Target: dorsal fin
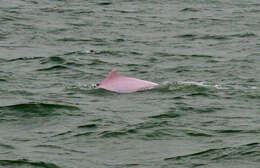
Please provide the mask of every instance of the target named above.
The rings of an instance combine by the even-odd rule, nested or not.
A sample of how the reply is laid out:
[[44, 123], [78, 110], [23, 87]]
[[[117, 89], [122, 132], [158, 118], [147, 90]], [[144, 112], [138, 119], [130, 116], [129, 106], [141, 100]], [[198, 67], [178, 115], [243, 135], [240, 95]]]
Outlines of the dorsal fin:
[[109, 74], [100, 84], [101, 85], [106, 83], [116, 78], [116, 77], [120, 77], [119, 76], [116, 70], [114, 68]]
[[115, 76], [119, 76], [116, 70], [114, 68], [109, 74], [106, 79], [111, 79], [117, 77]]
[[98, 87], [98, 88], [102, 88], [108, 90], [120, 93], [129, 93], [137, 91], [145, 88], [155, 86], [159, 84], [151, 82], [150, 81], [146, 81], [134, 78], [123, 76], [118, 75], [116, 70], [114, 69], [113, 69], [106, 78], [102, 81]]

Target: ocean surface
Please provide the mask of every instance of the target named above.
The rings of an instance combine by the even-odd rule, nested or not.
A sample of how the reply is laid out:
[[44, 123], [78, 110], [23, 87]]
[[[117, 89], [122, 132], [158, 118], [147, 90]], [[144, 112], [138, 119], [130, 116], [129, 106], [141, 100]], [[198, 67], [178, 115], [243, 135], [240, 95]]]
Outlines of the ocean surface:
[[[92, 0], [0, 0], [0, 168], [177, 168], [260, 168], [260, 0], [253, 0], [114, 0], [96, 1]], [[119, 74], [159, 83], [161, 87], [129, 94], [115, 93], [96, 88], [95, 85], [102, 81], [112, 69], [116, 69]]]

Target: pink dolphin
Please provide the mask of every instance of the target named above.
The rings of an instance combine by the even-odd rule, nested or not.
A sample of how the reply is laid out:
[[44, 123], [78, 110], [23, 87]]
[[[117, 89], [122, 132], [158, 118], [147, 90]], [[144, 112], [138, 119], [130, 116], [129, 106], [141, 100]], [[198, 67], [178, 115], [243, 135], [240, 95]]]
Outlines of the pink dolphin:
[[102, 88], [111, 91], [121, 93], [130, 93], [135, 92], [142, 89], [152, 87], [157, 85], [159, 84], [147, 81], [129, 77], [121, 76], [117, 74], [116, 70], [112, 70], [106, 78], [99, 84], [98, 88]]

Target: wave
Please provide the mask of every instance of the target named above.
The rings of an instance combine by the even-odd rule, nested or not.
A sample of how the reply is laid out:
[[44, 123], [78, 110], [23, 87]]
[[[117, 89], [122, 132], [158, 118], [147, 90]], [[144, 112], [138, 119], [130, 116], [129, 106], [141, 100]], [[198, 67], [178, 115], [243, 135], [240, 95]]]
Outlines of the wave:
[[92, 59], [90, 63], [87, 63], [87, 65], [103, 65], [108, 63], [106, 62], [105, 62], [99, 59]]
[[39, 71], [55, 71], [64, 70], [71, 69], [66, 66], [62, 65], [53, 65], [55, 66], [51, 66], [47, 68], [43, 68], [36, 70]]
[[182, 116], [174, 111], [170, 111], [172, 110], [168, 111], [164, 113], [156, 115], [151, 116], [150, 118], [162, 119], [171, 118], [176, 118]]
[[192, 40], [202, 39], [203, 40], [228, 40], [230, 39], [230, 36], [229, 35], [225, 35], [211, 34], [202, 35], [192, 34], [183, 34], [181, 35], [175, 36], [176, 38], [180, 38]]
[[0, 150], [1, 148], [4, 149], [11, 149], [12, 150], [16, 148], [14, 146], [1, 143], [0, 144]]
[[192, 162], [192, 160], [197, 160], [201, 162], [206, 161], [210, 162], [213, 161], [221, 161], [233, 159], [245, 159], [257, 161], [259, 159], [257, 159], [260, 153], [259, 152], [260, 147], [259, 143], [249, 143], [249, 144], [233, 147], [215, 148], [209, 149], [195, 153], [179, 156], [170, 157], [163, 159], [166, 161], [173, 161], [171, 162], [178, 161], [178, 162], [183, 161], [183, 162], [187, 159], [189, 159], [190, 162]]
[[103, 6], [107, 6], [112, 4], [112, 2], [108, 2], [102, 1], [104, 2], [98, 2], [97, 5]]
[[94, 11], [89, 9], [83, 8], [57, 8], [43, 7], [45, 8], [40, 8], [40, 11], [48, 13], [70, 13], [74, 15], [81, 14], [87, 14], [94, 13]]
[[[39, 70], [37, 71], [41, 71], [58, 70], [69, 69], [69, 66], [80, 67], [78, 66], [83, 66], [83, 64], [78, 63], [78, 61], [76, 62], [72, 61], [68, 61], [60, 56], [56, 55], [58, 56], [52, 56], [47, 58], [41, 59], [40, 64], [57, 64], [52, 66], [48, 68], [37, 69]], [[66, 53], [63, 55], [67, 54], [71, 54], [69, 53]]]
[[22, 167], [26, 166], [34, 168], [60, 168], [59, 166], [53, 163], [46, 162], [40, 161], [38, 162], [30, 161], [26, 159], [21, 159], [19, 160], [0, 160], [0, 166], [8, 167], [12, 166], [12, 167], [16, 166], [14, 167], [19, 167], [23, 166]]
[[180, 12], [198, 12], [200, 10], [193, 8], [183, 8], [185, 9], [181, 9]]
[[[178, 93], [180, 92], [187, 95], [192, 96], [206, 96], [211, 95], [216, 92], [216, 89], [220, 89], [222, 87], [219, 85], [210, 85], [203, 82], [172, 82], [166, 81], [156, 86], [142, 89], [137, 92], [149, 92], [154, 91], [158, 92], [171, 93]], [[98, 83], [88, 84], [77, 83], [79, 84], [71, 86], [66, 87], [66, 89], [76, 91], [83, 92], [91, 94], [95, 94], [112, 93], [112, 92], [97, 88], [98, 87]]]
[[[34, 60], [36, 60], [44, 58], [45, 57], [20, 57], [18, 58], [17, 58], [6, 60], [3, 59], [2, 61], [7, 62], [23, 61]], [[1, 62], [1, 58], [0, 60]]]
[[245, 38], [248, 37], [256, 37], [258, 36], [254, 33], [247, 32], [245, 33], [241, 33], [230, 35], [233, 37]]
[[70, 37], [65, 38], [58, 39], [55, 41], [69, 42], [88, 42], [93, 40], [89, 39], [77, 38]]
[[40, 61], [41, 64], [52, 63], [57, 63], [61, 64], [65, 62], [66, 60], [58, 56], [50, 56], [52, 57], [45, 58]]
[[1, 106], [0, 109], [0, 115], [2, 118], [6, 117], [10, 117], [12, 116], [16, 118], [16, 119], [23, 118], [42, 117], [47, 116], [58, 115], [61, 109], [63, 113], [65, 109], [66, 110], [71, 111], [79, 110], [79, 108], [75, 106], [64, 105], [60, 104], [54, 104], [36, 103], [21, 103], [23, 104], [18, 104], [6, 106]]
[[[138, 136], [140, 139], [147, 140], [163, 139], [173, 137], [175, 137], [173, 129], [168, 129], [169, 123], [166, 121], [146, 121], [148, 122], [137, 123], [139, 124], [128, 125], [125, 127], [118, 129], [114, 130], [105, 130], [98, 133], [97, 136], [101, 137], [102, 138], [108, 138], [123, 137], [127, 137], [129, 138]], [[86, 132], [88, 133], [87, 135], [92, 132]]]
[[105, 138], [111, 138], [123, 136], [134, 133], [137, 133], [137, 130], [133, 129], [126, 129], [124, 130], [112, 131], [108, 130], [104, 131], [99, 134], [100, 137]]
[[1, 58], [0, 59], [0, 63], [5, 62], [8, 60]]
[[95, 123], [91, 124], [87, 124], [78, 126], [78, 128], [97, 128], [97, 124], [93, 124]]
[[258, 36], [254, 33], [247, 32], [245, 33], [229, 34], [203, 34], [205, 35], [201, 34], [183, 34], [175, 36], [175, 38], [178, 38], [192, 40], [196, 40], [200, 39], [205, 40], [228, 40], [232, 38], [251, 38], [256, 37]]
[[176, 57], [191, 58], [212, 58], [215, 56], [211, 55], [195, 54], [190, 54], [192, 55], [186, 54], [173, 53], [161, 52], [156, 52], [155, 51], [154, 56], [167, 57]]
[[170, 93], [174, 92], [176, 93], [180, 92], [184, 94], [187, 94], [191, 96], [199, 96], [199, 95], [203, 96], [207, 96], [210, 94], [214, 93], [217, 88], [218, 85], [214, 85], [214, 86], [206, 84], [207, 83], [201, 82], [195, 82], [191, 81], [183, 82], [170, 82], [166, 81], [159, 85], [154, 87], [148, 88], [141, 91], [143, 91], [152, 90], [162, 92]]

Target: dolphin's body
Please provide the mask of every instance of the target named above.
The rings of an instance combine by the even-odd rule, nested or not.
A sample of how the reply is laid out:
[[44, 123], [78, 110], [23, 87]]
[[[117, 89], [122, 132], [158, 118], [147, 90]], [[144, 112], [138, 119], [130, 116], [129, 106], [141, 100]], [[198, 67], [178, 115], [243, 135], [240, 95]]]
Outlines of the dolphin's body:
[[117, 74], [116, 70], [112, 70], [106, 78], [99, 84], [98, 88], [100, 88], [115, 92], [120, 93], [130, 93], [135, 92], [139, 90], [144, 90], [142, 89], [148, 88], [159, 85], [156, 83], [151, 82], [134, 78], [129, 77], [121, 76]]

